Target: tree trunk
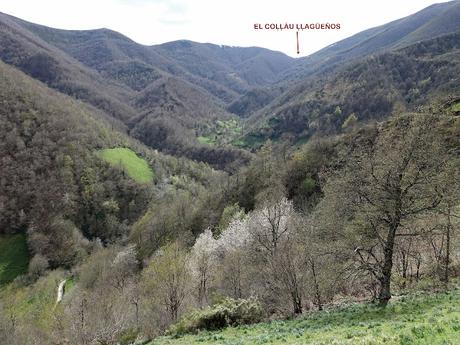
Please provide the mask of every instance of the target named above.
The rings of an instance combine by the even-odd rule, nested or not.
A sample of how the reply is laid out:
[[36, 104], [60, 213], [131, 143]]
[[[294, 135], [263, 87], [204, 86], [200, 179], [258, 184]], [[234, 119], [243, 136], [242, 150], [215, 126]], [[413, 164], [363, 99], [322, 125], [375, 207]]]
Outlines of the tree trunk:
[[178, 292], [174, 290], [173, 292], [172, 290], [168, 299], [168, 304], [167, 308], [170, 314], [171, 321], [176, 322], [177, 320], [179, 307], [180, 303], [178, 299], [177, 293]]
[[408, 274], [409, 272], [409, 284], [410, 282], [410, 275], [409, 271], [412, 242], [412, 238], [409, 238], [407, 246], [407, 248], [403, 249], [401, 249], [402, 263], [402, 276], [403, 280], [402, 287], [404, 290], [407, 286]]
[[315, 290], [315, 294], [316, 304], [318, 308], [318, 310], [322, 310], [323, 309], [322, 302], [319, 285], [317, 280], [315, 264], [313, 260], [311, 259], [310, 261], [313, 278]]
[[134, 303], [133, 303], [135, 307], [135, 312], [136, 324], [136, 328], [139, 329], [139, 304], [140, 303], [136, 302]]
[[201, 270], [200, 275], [200, 282], [198, 296], [198, 303], [200, 308], [202, 308], [204, 305], [205, 299], [207, 303], [206, 293], [207, 285], [206, 287], [207, 274], [205, 270]]
[[416, 281], [418, 282], [420, 278], [420, 270], [421, 262], [420, 258], [417, 258], [416, 271]]
[[302, 299], [297, 291], [295, 291], [292, 296], [293, 298], [293, 303], [294, 313], [295, 315], [299, 315], [302, 314]]
[[388, 235], [386, 241], [384, 251], [384, 261], [382, 269], [382, 275], [380, 279], [380, 287], [378, 299], [381, 306], [385, 307], [388, 303], [391, 298], [391, 278], [393, 262], [393, 255], [395, 239], [397, 229], [399, 225], [399, 221], [390, 227]]
[[239, 267], [238, 265], [237, 272], [237, 278], [235, 286], [236, 286], [235, 291], [235, 296], [238, 298], [242, 298], [242, 294], [241, 279], [241, 272]]
[[449, 278], [449, 272], [450, 254], [450, 250], [451, 230], [452, 225], [451, 220], [451, 209], [450, 204], [448, 208], [447, 218], [448, 222], [446, 230], [446, 250], [444, 266], [444, 273], [443, 280], [446, 289], [448, 288]]

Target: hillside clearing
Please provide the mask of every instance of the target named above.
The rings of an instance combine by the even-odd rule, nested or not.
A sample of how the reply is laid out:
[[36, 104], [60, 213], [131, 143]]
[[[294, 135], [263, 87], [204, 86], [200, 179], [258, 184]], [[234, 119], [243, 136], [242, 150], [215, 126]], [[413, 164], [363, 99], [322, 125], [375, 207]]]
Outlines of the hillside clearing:
[[119, 167], [125, 171], [129, 176], [139, 183], [148, 183], [153, 180], [154, 174], [152, 170], [148, 164], [144, 159], [139, 157], [136, 153], [128, 148], [114, 148], [112, 149], [106, 149], [99, 151], [100, 155], [104, 160], [113, 166]]
[[201, 144], [206, 145], [217, 145], [224, 144], [228, 142], [231, 142], [233, 138], [241, 134], [242, 128], [239, 122], [235, 119], [225, 120], [218, 120], [202, 135], [197, 137], [197, 141]]
[[29, 258], [26, 239], [25, 235], [21, 234], [15, 235], [0, 235], [0, 286], [8, 283], [14, 280], [18, 276], [27, 272]]
[[189, 335], [177, 338], [173, 337], [161, 337], [148, 345], [185, 344], [218, 344], [225, 345], [260, 344], [351, 344], [367, 344], [371, 345], [380, 344], [458, 344], [458, 339], [460, 332], [460, 291], [456, 290], [445, 294], [424, 295], [405, 297], [393, 302], [385, 309], [370, 304], [352, 305], [342, 309], [317, 312], [300, 319], [289, 321], [280, 321], [225, 329], [219, 332], [206, 332], [196, 335]]

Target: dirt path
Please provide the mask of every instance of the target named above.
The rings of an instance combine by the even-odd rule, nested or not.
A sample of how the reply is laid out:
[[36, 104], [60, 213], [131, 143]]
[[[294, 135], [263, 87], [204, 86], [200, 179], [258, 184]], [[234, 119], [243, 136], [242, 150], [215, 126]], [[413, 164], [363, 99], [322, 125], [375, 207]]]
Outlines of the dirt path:
[[64, 280], [59, 283], [57, 294], [56, 304], [59, 304], [62, 300], [64, 293], [64, 289], [66, 281], [67, 280]]

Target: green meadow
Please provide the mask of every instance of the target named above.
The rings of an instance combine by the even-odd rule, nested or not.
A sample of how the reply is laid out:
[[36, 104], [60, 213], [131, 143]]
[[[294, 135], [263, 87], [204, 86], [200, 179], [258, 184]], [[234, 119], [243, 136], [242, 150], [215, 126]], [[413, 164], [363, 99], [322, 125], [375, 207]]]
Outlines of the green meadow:
[[154, 172], [153, 171], [145, 160], [137, 155], [135, 152], [127, 148], [113, 148], [111, 149], [106, 149], [99, 151], [102, 158], [107, 162], [113, 166], [119, 167], [125, 171], [132, 179], [139, 183], [148, 183], [152, 181], [154, 176]]
[[0, 235], [0, 286], [8, 283], [14, 280], [18, 276], [27, 272], [29, 257], [25, 234], [18, 234], [16, 235]]

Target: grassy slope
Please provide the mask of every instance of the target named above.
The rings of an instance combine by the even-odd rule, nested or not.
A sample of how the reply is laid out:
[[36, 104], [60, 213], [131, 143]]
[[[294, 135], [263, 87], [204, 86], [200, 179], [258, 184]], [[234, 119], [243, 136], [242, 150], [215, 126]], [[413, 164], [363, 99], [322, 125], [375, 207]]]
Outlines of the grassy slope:
[[17, 276], [26, 272], [28, 267], [28, 261], [29, 257], [25, 235], [21, 234], [16, 235], [4, 235], [0, 236], [0, 286], [1, 286], [14, 280]]
[[220, 344], [224, 345], [251, 344], [352, 344], [402, 344], [445, 344], [459, 344], [460, 334], [460, 291], [456, 290], [445, 294], [426, 295], [406, 297], [392, 303], [385, 309], [381, 309], [373, 305], [366, 304], [354, 305], [334, 311], [316, 312], [307, 317], [291, 321], [280, 321], [235, 328], [229, 328], [219, 332], [204, 332], [198, 335], [190, 335], [175, 339], [170, 337], [159, 338], [148, 345], [185, 344]]
[[105, 149], [100, 151], [102, 158], [110, 164], [116, 166], [121, 166], [131, 178], [140, 183], [146, 183], [151, 182], [154, 176], [154, 173], [145, 160], [137, 156], [135, 152], [127, 148], [114, 148], [112, 149]]
[[[10, 284], [0, 291], [0, 299], [5, 315], [21, 321], [17, 324], [28, 323], [31, 329], [39, 329], [49, 334], [57, 329], [56, 322], [59, 321], [59, 317], [62, 310], [55, 305], [57, 289], [58, 284], [64, 277], [63, 271], [59, 270], [55, 270], [48, 273], [33, 284], [24, 286], [14, 284]], [[21, 332], [22, 328], [18, 327], [16, 344], [33, 344], [31, 339], [34, 335]], [[5, 339], [0, 339], [0, 344], [7, 344], [1, 341]]]

